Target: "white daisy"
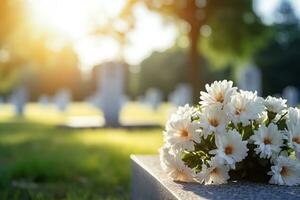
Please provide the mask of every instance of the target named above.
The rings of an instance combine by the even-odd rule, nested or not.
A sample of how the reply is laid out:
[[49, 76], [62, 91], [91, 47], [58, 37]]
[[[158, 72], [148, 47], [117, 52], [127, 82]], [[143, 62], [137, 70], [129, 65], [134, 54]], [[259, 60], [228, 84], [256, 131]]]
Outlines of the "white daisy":
[[276, 165], [272, 166], [271, 171], [267, 174], [272, 176], [269, 182], [270, 183], [272, 184], [285, 185], [291, 186], [300, 184], [300, 165], [299, 161], [293, 160], [289, 157], [279, 156], [276, 161]]
[[295, 125], [300, 124], [300, 110], [298, 108], [294, 108], [290, 107], [288, 110], [287, 124], [288, 128], [290, 126], [297, 126]]
[[194, 149], [194, 141], [199, 143], [200, 141], [200, 134], [196, 131], [199, 127], [198, 123], [194, 121], [192, 122], [189, 116], [182, 117], [175, 115], [173, 115], [166, 125], [166, 129], [164, 132], [164, 138], [165, 142], [173, 148], [176, 149], [183, 149], [190, 150], [190, 151]]
[[275, 113], [280, 113], [278, 114], [283, 113], [281, 112], [287, 108], [287, 100], [281, 98], [271, 97], [273, 96], [269, 96], [265, 99], [264, 104], [266, 107], [268, 111]]
[[211, 151], [210, 153], [216, 155], [218, 159], [220, 159], [221, 163], [229, 164], [234, 170], [235, 167], [235, 163], [238, 162], [242, 161], [248, 154], [247, 155], [248, 150], [247, 145], [247, 141], [242, 141], [242, 138], [240, 134], [235, 130], [229, 130], [227, 133], [216, 135], [216, 143], [217, 149]]
[[186, 104], [186, 105], [178, 107], [177, 111], [176, 111], [175, 115], [178, 115], [182, 117], [191, 117], [195, 116], [198, 112], [198, 110], [194, 107], [189, 106], [189, 104]]
[[228, 119], [226, 115], [223, 110], [218, 107], [212, 106], [205, 108], [202, 113], [199, 114], [199, 124], [202, 129], [202, 133], [205, 139], [207, 136], [213, 133], [224, 133], [225, 131], [225, 129], [228, 123]]
[[231, 81], [224, 80], [222, 81], [216, 81], [214, 82], [210, 85], [206, 84], [205, 87], [207, 92], [200, 92], [201, 96], [200, 97], [200, 104], [204, 107], [213, 105], [218, 106], [222, 106], [228, 103], [230, 100], [231, 95], [236, 91], [236, 87], [233, 87], [233, 82]]
[[254, 131], [254, 135], [250, 136], [250, 141], [253, 141], [255, 145], [258, 145], [255, 149], [256, 154], [260, 154], [260, 158], [270, 158], [274, 153], [274, 155], [278, 154], [281, 150], [281, 146], [283, 146], [283, 144], [284, 134], [280, 132], [275, 124], [271, 123], [267, 128], [265, 125], [261, 125], [257, 131]]
[[209, 167], [206, 167], [208, 166], [204, 164], [203, 163], [201, 172], [196, 175], [195, 178], [197, 182], [208, 184], [214, 184], [214, 185], [227, 183], [227, 181], [230, 177], [228, 173], [229, 171], [229, 167], [226, 165], [222, 164], [215, 158], [213, 158], [209, 163]]
[[289, 123], [287, 124], [288, 128], [287, 136], [288, 138], [288, 145], [297, 152], [300, 152], [300, 123], [298, 124]]
[[180, 156], [180, 152], [172, 153], [171, 152], [170, 148], [165, 146], [160, 149], [160, 161], [162, 169], [167, 173], [169, 177], [170, 177], [175, 181], [188, 182], [192, 182], [193, 180], [194, 173], [193, 172], [189, 167], [185, 166]]
[[257, 96], [256, 91], [255, 93], [247, 91], [242, 91], [242, 90], [234, 95], [233, 95], [230, 102], [226, 107], [225, 109], [228, 114], [231, 121], [235, 124], [242, 123], [243, 126], [249, 125], [250, 121], [251, 120], [255, 120], [259, 118], [266, 107], [263, 104], [263, 98]]

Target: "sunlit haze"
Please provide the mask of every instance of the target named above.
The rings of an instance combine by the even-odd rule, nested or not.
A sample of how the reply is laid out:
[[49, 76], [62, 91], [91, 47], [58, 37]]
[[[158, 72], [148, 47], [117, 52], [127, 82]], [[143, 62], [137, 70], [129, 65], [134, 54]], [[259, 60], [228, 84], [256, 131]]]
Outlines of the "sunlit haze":
[[[108, 20], [117, 17], [127, 1], [121, 0], [116, 0], [112, 1], [104, 0], [28, 0], [28, 7], [30, 11], [30, 15], [36, 31], [48, 31], [55, 35], [59, 41], [65, 41], [72, 42], [79, 56], [82, 70], [89, 70], [95, 65], [104, 61], [115, 60], [122, 56], [128, 64], [137, 65], [154, 51], [162, 51], [172, 46], [178, 35], [175, 25], [170, 23], [166, 23], [162, 17], [158, 14], [150, 11], [142, 4], [138, 4], [133, 11], [136, 18], [136, 26], [134, 30], [127, 35], [127, 41], [126, 45], [121, 47], [117, 39], [107, 35], [92, 35], [91, 33], [95, 28], [108, 23]], [[281, 0], [274, 0], [258, 1], [256, 0], [254, 8], [266, 23], [273, 23], [271, 14], [277, 7]], [[299, 15], [300, 12], [300, 1], [294, 0], [290, 0]]]
[[105, 24], [108, 20], [117, 16], [120, 12], [126, 1], [120, 0], [109, 1], [103, 0], [43, 0], [29, 0], [28, 6], [30, 10], [32, 21], [37, 31], [41, 30], [53, 33], [61, 40], [72, 42], [81, 60], [81, 65], [83, 70], [89, 70], [93, 66], [101, 62], [120, 58], [120, 53], [129, 64], [139, 64], [145, 58], [150, 55], [152, 51], [162, 51], [172, 46], [177, 35], [177, 30], [174, 25], [169, 24], [165, 24], [161, 16], [149, 11], [145, 6], [141, 4], [136, 7], [133, 12], [137, 20], [137, 24], [135, 30], [128, 34], [128, 44], [120, 50], [120, 45], [116, 39], [110, 36], [104, 35], [91, 35], [90, 32], [98, 26]]

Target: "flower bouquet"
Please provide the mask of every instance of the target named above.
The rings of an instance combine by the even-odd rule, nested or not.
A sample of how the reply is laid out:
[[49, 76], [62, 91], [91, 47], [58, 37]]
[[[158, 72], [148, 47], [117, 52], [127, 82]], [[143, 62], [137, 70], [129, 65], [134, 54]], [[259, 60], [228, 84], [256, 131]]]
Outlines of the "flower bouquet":
[[206, 85], [206, 92], [201, 92], [199, 105], [191, 107], [188, 105], [179, 108], [170, 118], [166, 124], [165, 131], [163, 132], [164, 140], [164, 145], [160, 150], [160, 160], [163, 170], [175, 181], [192, 182], [196, 181], [200, 183], [209, 184], [220, 184], [227, 183], [228, 180], [244, 180], [264, 182], [268, 182], [272, 184], [285, 185], [291, 186], [300, 184], [300, 110], [296, 108], [288, 108], [286, 104], [286, 100], [269, 96], [265, 99], [258, 97], [256, 93], [240, 90], [233, 86], [233, 81], [216, 81], [210, 85]]

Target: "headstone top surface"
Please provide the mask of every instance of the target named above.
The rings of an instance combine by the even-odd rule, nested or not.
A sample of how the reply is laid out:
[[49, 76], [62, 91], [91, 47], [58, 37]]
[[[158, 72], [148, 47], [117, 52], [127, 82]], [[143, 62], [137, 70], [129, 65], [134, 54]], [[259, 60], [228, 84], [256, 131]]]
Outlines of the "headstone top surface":
[[142, 167], [145, 171], [145, 173], [148, 173], [152, 176], [170, 192], [174, 195], [175, 199], [190, 200], [220, 199], [228, 200], [239, 199], [263, 199], [270, 200], [295, 199], [300, 199], [300, 187], [279, 186], [275, 185], [266, 184], [249, 182], [229, 182], [228, 184], [218, 185], [204, 185], [197, 183], [181, 183], [172, 181], [165, 173], [161, 168], [158, 156], [150, 155], [142, 155], [138, 156], [136, 155], [132, 155], [131, 158], [136, 164]]

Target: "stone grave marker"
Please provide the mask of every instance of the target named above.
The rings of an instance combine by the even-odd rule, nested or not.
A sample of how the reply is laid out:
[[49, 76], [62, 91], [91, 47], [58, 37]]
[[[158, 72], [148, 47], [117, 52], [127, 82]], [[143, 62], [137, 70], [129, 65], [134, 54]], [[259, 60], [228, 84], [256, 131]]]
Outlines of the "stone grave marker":
[[283, 97], [288, 100], [287, 101], [288, 105], [294, 107], [298, 105], [299, 99], [299, 92], [297, 88], [293, 86], [286, 86], [288, 87], [284, 88], [283, 93]]
[[132, 167], [132, 185], [131, 200], [166, 200], [164, 199], [172, 200], [209, 200], [207, 199], [215, 200], [240, 200], [244, 199], [275, 200], [289, 199], [293, 200], [300, 199], [300, 187], [294, 186], [289, 186], [291, 187], [267, 184], [242, 181], [231, 181], [227, 184], [219, 185], [206, 185], [195, 183], [185, 183], [172, 181], [162, 169], [159, 161], [159, 157], [154, 155], [149, 155], [139, 156], [131, 155]]
[[10, 102], [14, 105], [15, 109], [15, 114], [18, 116], [22, 116], [24, 113], [25, 107], [28, 100], [28, 97], [29, 95], [27, 90], [26, 87], [22, 86], [19, 86], [13, 91], [10, 98]]
[[71, 92], [69, 90], [65, 89], [60, 89], [62, 90], [59, 90], [55, 96], [53, 101], [57, 108], [60, 112], [65, 112], [68, 107], [69, 103], [70, 103], [72, 98], [71, 96]]
[[238, 76], [238, 86], [240, 89], [254, 92], [257, 91], [257, 94], [261, 96], [262, 94], [262, 77], [261, 70], [255, 66], [249, 64], [244, 67], [241, 70]]
[[101, 109], [102, 107], [102, 99], [101, 95], [99, 91], [96, 91], [93, 95], [89, 96], [86, 100], [90, 105], [98, 109]]
[[44, 106], [48, 106], [49, 104], [49, 97], [45, 95], [41, 95], [38, 99], [38, 101], [39, 105]]
[[192, 102], [192, 87], [188, 84], [179, 84], [175, 89], [168, 97], [168, 101], [175, 105], [176, 106], [182, 106], [186, 104], [191, 104]]
[[162, 93], [159, 89], [155, 88], [151, 88], [147, 90], [145, 94], [144, 101], [146, 104], [150, 106], [153, 110], [157, 110], [161, 103], [162, 103], [162, 99], [163, 97]]
[[104, 114], [105, 122], [105, 126], [115, 127], [120, 125], [119, 118], [120, 111], [122, 106], [122, 98], [124, 94], [124, 85], [125, 81], [124, 70], [124, 65], [119, 63], [106, 63], [101, 66], [99, 71], [99, 75], [100, 79], [98, 82], [98, 87], [101, 94], [101, 107]]

